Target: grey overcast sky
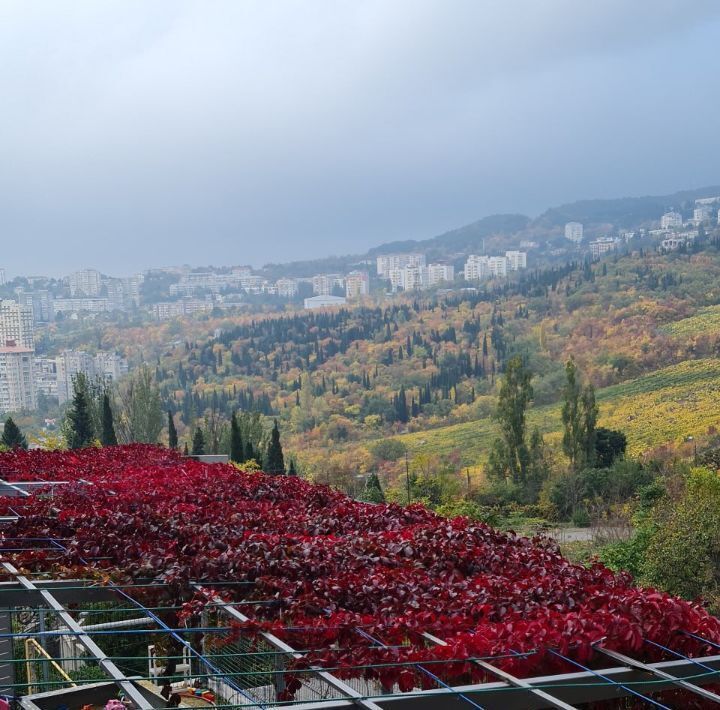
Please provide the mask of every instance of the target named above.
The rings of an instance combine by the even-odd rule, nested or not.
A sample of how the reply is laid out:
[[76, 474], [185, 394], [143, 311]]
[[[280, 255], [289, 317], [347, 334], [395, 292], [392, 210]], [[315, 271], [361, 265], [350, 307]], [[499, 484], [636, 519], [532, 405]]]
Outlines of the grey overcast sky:
[[159, 0], [0, 0], [0, 265], [13, 274], [60, 274], [91, 265], [113, 276], [167, 264], [254, 264], [360, 251], [388, 240], [429, 237], [494, 212], [516, 211], [534, 215], [552, 205], [581, 198], [665, 193], [720, 182], [720, 2], [713, 0]]

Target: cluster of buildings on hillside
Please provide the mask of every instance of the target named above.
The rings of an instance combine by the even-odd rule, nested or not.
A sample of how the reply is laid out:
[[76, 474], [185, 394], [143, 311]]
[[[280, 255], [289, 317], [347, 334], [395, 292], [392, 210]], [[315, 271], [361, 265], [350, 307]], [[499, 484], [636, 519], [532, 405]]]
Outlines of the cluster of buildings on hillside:
[[507, 276], [509, 272], [522, 270], [527, 268], [527, 253], [522, 251], [516, 251], [506, 251], [504, 256], [486, 256], [470, 255], [467, 260], [464, 267], [464, 277], [466, 281], [475, 280], [480, 280]]
[[[700, 226], [720, 225], [720, 196], [696, 199], [692, 215], [686, 221], [680, 212], [674, 209], [669, 210], [660, 217], [659, 228], [633, 232], [625, 231], [616, 236], [601, 236], [586, 243], [592, 259], [596, 259], [639, 235], [647, 235], [659, 239], [658, 247], [666, 251], [676, 250], [690, 243], [697, 237]], [[566, 239], [579, 246], [584, 242], [584, 224], [573, 221], [565, 224], [564, 233]]]
[[65, 350], [55, 358], [35, 358], [35, 349], [33, 308], [27, 304], [4, 299], [0, 303], [0, 413], [20, 411], [33, 411], [37, 408], [38, 394], [57, 398], [61, 404], [71, 396], [73, 377], [81, 371], [91, 378], [99, 378], [108, 383], [115, 381], [127, 373], [128, 368], [126, 360], [114, 353], [100, 352], [93, 355], [80, 351]]

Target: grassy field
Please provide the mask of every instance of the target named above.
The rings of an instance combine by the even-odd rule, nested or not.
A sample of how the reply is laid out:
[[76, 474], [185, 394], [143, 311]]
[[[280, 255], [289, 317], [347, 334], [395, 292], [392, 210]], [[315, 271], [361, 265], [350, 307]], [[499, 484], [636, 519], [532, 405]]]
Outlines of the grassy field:
[[[597, 398], [600, 405], [600, 425], [626, 432], [630, 454], [637, 455], [651, 448], [669, 442], [679, 442], [690, 436], [698, 437], [706, 433], [710, 427], [720, 428], [720, 360], [706, 359], [686, 362], [660, 370], [650, 375], [598, 391]], [[414, 454], [425, 453], [446, 456], [454, 451], [460, 451], [464, 465], [476, 464], [485, 460], [496, 431], [494, 423], [489, 418], [400, 436]], [[538, 426], [549, 441], [559, 441], [561, 424], [559, 404], [530, 410], [528, 419], [530, 428]]]

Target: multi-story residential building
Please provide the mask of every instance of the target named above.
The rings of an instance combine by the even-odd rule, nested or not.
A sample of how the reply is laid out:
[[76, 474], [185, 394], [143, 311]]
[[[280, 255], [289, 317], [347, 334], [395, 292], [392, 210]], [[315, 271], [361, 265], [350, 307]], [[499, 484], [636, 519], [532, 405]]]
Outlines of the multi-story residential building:
[[52, 306], [53, 302], [52, 294], [46, 290], [41, 290], [26, 292], [22, 290], [17, 291], [19, 303], [32, 307], [33, 318], [36, 323], [46, 323], [52, 320], [53, 316], [53, 310]]
[[156, 320], [161, 321], [192, 314], [200, 312], [208, 312], [212, 310], [214, 306], [213, 301], [186, 298], [176, 302], [162, 302], [153, 305], [153, 314]]
[[427, 266], [427, 283], [430, 287], [442, 282], [450, 282], [454, 280], [455, 274], [453, 265], [446, 264], [434, 263]]
[[346, 275], [345, 279], [346, 299], [356, 299], [369, 294], [369, 275], [367, 271], [353, 271]]
[[464, 267], [464, 276], [465, 280], [480, 280], [490, 276], [488, 261], [490, 259], [486, 256], [470, 255], [467, 260]]
[[589, 243], [592, 259], [598, 259], [603, 254], [615, 249], [618, 243], [613, 237], [602, 237]]
[[298, 283], [295, 279], [281, 278], [276, 281], [277, 294], [282, 298], [294, 298], [298, 292]]
[[696, 206], [693, 212], [693, 216], [692, 221], [695, 226], [698, 226], [703, 223], [711, 221], [713, 209], [710, 204], [701, 204]]
[[389, 278], [389, 271], [395, 269], [402, 269], [407, 266], [416, 267], [424, 267], [426, 264], [426, 258], [424, 254], [414, 253], [397, 254], [377, 256], [377, 275], [380, 277]]
[[539, 246], [539, 242], [530, 240], [522, 240], [520, 243], [520, 249], [538, 249], [540, 245]]
[[660, 225], [661, 229], [665, 230], [681, 228], [683, 223], [682, 216], [681, 214], [675, 211], [669, 211], [661, 216]]
[[495, 277], [506, 276], [508, 271], [508, 259], [503, 256], [493, 256], [488, 258], [488, 269], [491, 277]]
[[581, 243], [583, 238], [583, 224], [578, 222], [569, 222], [565, 224], [565, 238], [577, 244]]
[[99, 352], [94, 356], [84, 351], [65, 350], [55, 360], [55, 369], [57, 385], [57, 394], [60, 405], [69, 399], [73, 393], [73, 379], [78, 373], [82, 373], [91, 379], [98, 378], [109, 384], [118, 380], [128, 372], [127, 360], [116, 354], [108, 352]]
[[34, 339], [33, 330], [34, 326], [32, 306], [27, 305], [4, 299], [0, 304], [0, 345], [12, 340], [17, 346], [34, 349]]
[[0, 412], [31, 411], [36, 409], [37, 401], [34, 380], [34, 352], [32, 348], [17, 345], [12, 341], [6, 341], [0, 348]]
[[6, 283], [6, 273], [4, 268], [0, 268], [0, 286], [4, 286]]
[[38, 395], [42, 394], [47, 397], [57, 398], [58, 394], [57, 371], [55, 358], [40, 358], [36, 357], [34, 360], [34, 370], [35, 388]]
[[81, 296], [88, 297], [95, 297], [100, 295], [102, 287], [102, 278], [100, 272], [93, 269], [85, 269], [68, 275], [68, 280], [71, 297]]
[[113, 310], [110, 302], [108, 298], [71, 298], [67, 299], [55, 299], [52, 303], [53, 315], [60, 313], [79, 313], [83, 312], [98, 313], [109, 312]]
[[73, 379], [78, 373], [82, 373], [91, 378], [95, 376], [94, 357], [85, 351], [81, 351], [65, 350], [55, 360], [56, 364], [57, 392], [59, 403], [62, 404], [70, 399], [73, 393]]
[[345, 290], [345, 282], [343, 277], [338, 274], [321, 274], [312, 277], [312, 281], [313, 293], [316, 295], [332, 295], [334, 289]]
[[505, 252], [505, 258], [507, 259], [509, 269], [515, 271], [527, 268], [527, 252], [511, 250]]
[[720, 225], [720, 209], [718, 209], [717, 216], [717, 224]]

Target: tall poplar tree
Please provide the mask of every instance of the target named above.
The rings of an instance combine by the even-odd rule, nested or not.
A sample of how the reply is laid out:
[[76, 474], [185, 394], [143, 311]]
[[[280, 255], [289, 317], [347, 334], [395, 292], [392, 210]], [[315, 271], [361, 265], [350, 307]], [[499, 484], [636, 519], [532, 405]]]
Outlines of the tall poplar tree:
[[488, 465], [489, 473], [497, 479], [510, 479], [517, 484], [524, 484], [527, 480], [530, 461], [530, 453], [526, 440], [526, 410], [533, 396], [531, 384], [532, 373], [526, 368], [521, 357], [517, 354], [508, 361], [500, 390], [498, 403], [495, 417], [500, 427], [500, 436], [495, 442], [491, 451]]
[[583, 422], [581, 406], [581, 389], [577, 377], [577, 370], [573, 360], [568, 360], [565, 367], [566, 381], [563, 391], [563, 397], [564, 401], [562, 409], [563, 437], [562, 442], [563, 450], [570, 462], [571, 467], [575, 470], [579, 469], [582, 461], [583, 449]]

